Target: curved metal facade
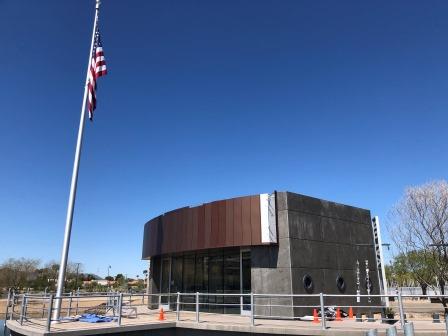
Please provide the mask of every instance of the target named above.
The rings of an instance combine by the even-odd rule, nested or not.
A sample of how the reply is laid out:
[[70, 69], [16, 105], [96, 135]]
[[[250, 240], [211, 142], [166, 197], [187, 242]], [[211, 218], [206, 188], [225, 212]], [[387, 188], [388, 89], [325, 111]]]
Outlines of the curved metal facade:
[[145, 224], [144, 233], [142, 258], [147, 259], [153, 256], [169, 253], [174, 253], [216, 248], [228, 247], [262, 245], [262, 216], [260, 206], [260, 195], [241, 197], [207, 203], [194, 207], [188, 207], [177, 209], [154, 218]]

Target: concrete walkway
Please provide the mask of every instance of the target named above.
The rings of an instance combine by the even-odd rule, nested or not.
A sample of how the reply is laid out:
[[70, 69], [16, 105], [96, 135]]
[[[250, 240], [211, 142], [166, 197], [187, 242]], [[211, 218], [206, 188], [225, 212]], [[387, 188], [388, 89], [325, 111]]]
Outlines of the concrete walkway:
[[[269, 334], [298, 335], [310, 336], [315, 335], [359, 336], [364, 335], [370, 329], [378, 329], [379, 335], [385, 335], [385, 330], [391, 326], [377, 322], [358, 322], [346, 319], [340, 322], [334, 321], [327, 321], [327, 330], [322, 330], [320, 324], [305, 321], [256, 319], [254, 327], [250, 326], [250, 318], [245, 316], [203, 313], [200, 314], [200, 322], [196, 324], [194, 312], [181, 312], [179, 321], [176, 321], [175, 313], [171, 312], [165, 313], [166, 321], [157, 321], [158, 312], [147, 310], [145, 314], [140, 310], [137, 318], [122, 318], [122, 325], [118, 326], [116, 322], [101, 323], [65, 322], [52, 324], [50, 334], [45, 331], [46, 319], [33, 319], [27, 320], [21, 325], [16, 321], [7, 321], [8, 328], [20, 334], [31, 336], [56, 335], [71, 335], [69, 336], [104, 334], [157, 329], [168, 328], [182, 328], [208, 330], [240, 332]], [[433, 323], [429, 321], [413, 321], [416, 335], [446, 336], [445, 323]], [[399, 335], [403, 333], [397, 321], [396, 325]]]

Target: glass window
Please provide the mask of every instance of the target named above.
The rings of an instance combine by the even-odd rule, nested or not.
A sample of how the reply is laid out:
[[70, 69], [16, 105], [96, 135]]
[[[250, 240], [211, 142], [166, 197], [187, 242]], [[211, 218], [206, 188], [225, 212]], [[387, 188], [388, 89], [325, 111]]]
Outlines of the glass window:
[[[250, 251], [242, 251], [242, 260], [241, 264], [242, 270], [242, 293], [247, 294], [251, 292], [251, 258]], [[250, 310], [250, 297], [246, 295], [243, 299], [244, 304], [243, 309], [246, 310]]]
[[[183, 258], [183, 293], [195, 293], [195, 256], [193, 253], [192, 255], [185, 255]], [[189, 296], [185, 295], [181, 297], [181, 302], [183, 303], [181, 309], [185, 310], [189, 310], [191, 311], [195, 310], [195, 294]]]
[[[170, 269], [170, 259], [165, 257], [162, 261], [162, 265], [161, 288], [161, 293], [166, 294], [164, 293], [169, 293]], [[161, 299], [161, 303], [166, 304], [168, 303], [168, 297], [166, 296], [162, 296]]]
[[[209, 255], [209, 293], [223, 293], [223, 257], [222, 250], [217, 250], [219, 251], [215, 251]], [[221, 296], [214, 295], [209, 297], [209, 301], [210, 305], [209, 311], [216, 313], [223, 313], [223, 297]]]
[[195, 292], [195, 256], [193, 255], [187, 255], [189, 256], [184, 256], [183, 265], [183, 292], [191, 292], [191, 293]]
[[[170, 281], [171, 279], [170, 288], [170, 293], [173, 294], [177, 293], [182, 291], [182, 271], [183, 257], [181, 256], [176, 256], [171, 258], [172, 262], [171, 263], [171, 276]], [[169, 298], [170, 306], [171, 309], [176, 309], [176, 303], [177, 299], [175, 295], [171, 295]]]
[[[205, 296], [200, 296], [200, 311], [222, 313], [239, 313], [241, 301], [240, 293], [251, 293], [251, 266], [250, 251], [243, 251], [233, 248], [217, 249], [198, 252], [194, 254], [178, 255], [170, 258], [165, 256], [161, 262], [161, 292], [173, 294], [180, 292], [193, 294], [189, 296], [182, 296], [182, 309], [195, 310], [195, 292], [208, 293], [215, 293], [238, 294], [234, 296], [213, 295]], [[177, 296], [173, 295], [168, 301], [168, 297], [162, 297], [162, 303], [171, 303], [171, 308], [175, 309]], [[250, 309], [250, 296], [243, 298], [244, 310]]]
[[[230, 294], [240, 294], [240, 250], [226, 250], [224, 254], [224, 292]], [[225, 313], [239, 313], [240, 309], [240, 296], [224, 296], [224, 302], [229, 305], [224, 306], [225, 310]]]

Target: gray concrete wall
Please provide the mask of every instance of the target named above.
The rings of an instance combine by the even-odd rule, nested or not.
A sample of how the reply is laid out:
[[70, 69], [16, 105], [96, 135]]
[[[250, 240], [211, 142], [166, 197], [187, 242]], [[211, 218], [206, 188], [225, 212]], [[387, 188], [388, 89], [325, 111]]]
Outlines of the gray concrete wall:
[[[365, 259], [369, 264], [369, 274], [373, 287], [371, 294], [379, 294], [379, 284], [374, 250], [374, 246], [360, 246], [356, 244], [373, 244], [373, 237], [370, 211], [288, 192], [285, 197], [278, 198], [286, 201], [278, 204], [279, 211], [287, 211], [288, 215], [291, 260], [292, 284], [294, 294], [306, 294], [302, 278], [307, 274], [312, 277], [314, 284], [313, 293], [340, 294], [356, 294], [356, 260], [360, 261], [361, 281], [361, 294], [367, 294], [366, 283]], [[326, 304], [338, 306], [356, 306], [356, 298], [329, 297], [324, 299]], [[293, 300], [295, 305], [318, 304], [316, 299], [304, 299], [298, 298]], [[346, 286], [345, 291], [341, 292], [336, 285], [338, 275], [344, 279]], [[372, 298], [370, 303], [364, 298], [359, 305], [380, 305], [380, 298]], [[295, 316], [312, 313], [311, 309], [296, 308]]]
[[[360, 246], [356, 244], [373, 244], [373, 237], [370, 211], [288, 192], [278, 192], [277, 199], [278, 246], [261, 246], [252, 248], [252, 289], [253, 293], [304, 294], [317, 294], [321, 292], [328, 294], [356, 294], [356, 260], [359, 259], [361, 274], [361, 294], [367, 294], [365, 283], [366, 274], [364, 260], [368, 260], [370, 270], [369, 275], [373, 285], [372, 294], [380, 294], [374, 250], [373, 246]], [[312, 308], [296, 307], [257, 307], [255, 314], [288, 317], [294, 317], [312, 314]], [[286, 297], [279, 299], [258, 299], [256, 304], [280, 304], [300, 306], [319, 305], [319, 298], [313, 297], [291, 299]], [[325, 305], [346, 306], [356, 306], [356, 298], [325, 297]], [[305, 275], [311, 276], [314, 285], [311, 293], [305, 290], [303, 283]], [[364, 297], [359, 305], [380, 305], [380, 298], [372, 298], [370, 303]], [[337, 288], [336, 281], [338, 275], [344, 279], [346, 288], [343, 293]]]
[[[293, 291], [292, 287], [291, 268], [291, 257], [289, 233], [288, 210], [285, 208], [277, 212], [277, 221], [278, 245], [263, 246], [251, 247], [251, 262], [252, 266], [251, 277], [251, 285], [253, 293], [260, 294], [272, 293], [279, 294], [291, 294]], [[288, 297], [280, 297], [278, 298], [258, 298], [254, 301], [256, 305], [271, 305], [270, 307], [256, 306], [255, 315], [271, 316], [293, 317], [294, 313], [292, 307], [292, 299]], [[277, 197], [277, 202], [286, 202], [286, 193], [279, 193]], [[272, 305], [286, 305], [284, 307], [272, 307]]]

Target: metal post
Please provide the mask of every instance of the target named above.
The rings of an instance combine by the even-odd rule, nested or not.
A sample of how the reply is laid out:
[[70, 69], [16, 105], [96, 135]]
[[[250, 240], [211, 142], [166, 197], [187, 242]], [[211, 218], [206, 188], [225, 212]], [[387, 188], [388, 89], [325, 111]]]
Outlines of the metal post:
[[121, 322], [122, 308], [123, 293], [120, 293], [118, 299], [118, 315], [117, 322], [118, 326], [121, 326]]
[[25, 294], [22, 294], [21, 310], [20, 317], [20, 325], [24, 324], [23, 323], [24, 314], [25, 308], [25, 302], [26, 298]]
[[250, 294], [250, 303], [251, 311], [250, 316], [251, 322], [251, 326], [255, 326], [254, 319], [254, 296], [252, 292]]
[[446, 329], [446, 333], [448, 336], [448, 315], [446, 314], [444, 314], [445, 325]]
[[327, 329], [326, 328], [325, 308], [324, 301], [324, 294], [322, 293], [320, 293], [320, 297], [321, 315], [321, 325], [323, 330]]
[[179, 321], [179, 317], [180, 311], [179, 313], [180, 307], [180, 294], [181, 293], [177, 292], [176, 310], [176, 321]]
[[404, 314], [402, 300], [401, 293], [399, 290], [398, 295], [398, 305], [400, 318], [400, 322], [402, 329], [404, 329], [405, 323], [405, 319]]
[[95, 17], [93, 27], [92, 37], [89, 55], [84, 92], [84, 95], [82, 103], [80, 120], [73, 168], [69, 198], [67, 210], [65, 227], [63, 245], [57, 285], [56, 300], [55, 304], [54, 319], [58, 320], [60, 316], [66, 269], [69, 251], [72, 224], [77, 185], [80, 159], [85, 120], [85, 110], [88, 91], [88, 80], [90, 71], [95, 35], [99, 12], [100, 0], [96, 0], [95, 11]]
[[393, 326], [387, 329], [386, 330], [386, 336], [397, 336], [397, 330], [395, 326]]
[[16, 298], [15, 297], [15, 293], [13, 290], [12, 296], [12, 300], [11, 311], [10, 320], [13, 320], [14, 313], [15, 303]]
[[366, 336], [377, 336], [378, 334], [378, 330], [376, 329], [371, 329], [367, 331]]
[[199, 292], [196, 292], [195, 305], [196, 303], [196, 323], [199, 323]]
[[49, 298], [49, 302], [48, 313], [47, 320], [46, 331], [49, 332], [50, 332], [51, 326], [51, 320], [53, 305], [53, 294], [51, 294]]
[[79, 289], [78, 287], [76, 295], [77, 297], [76, 304], [75, 315], [78, 315], [79, 305]]
[[412, 322], [408, 322], [410, 323], [405, 323], [404, 328], [404, 335], [407, 336], [414, 336], [414, 327]]
[[9, 289], [8, 292], [7, 302], [5, 316], [4, 323], [4, 327], [6, 326], [6, 322], [8, 319], [8, 315], [10, 303], [11, 293], [11, 289]]
[[71, 313], [72, 300], [73, 292], [69, 293], [70, 296], [69, 301], [69, 306], [67, 312], [67, 317], [69, 317]]

